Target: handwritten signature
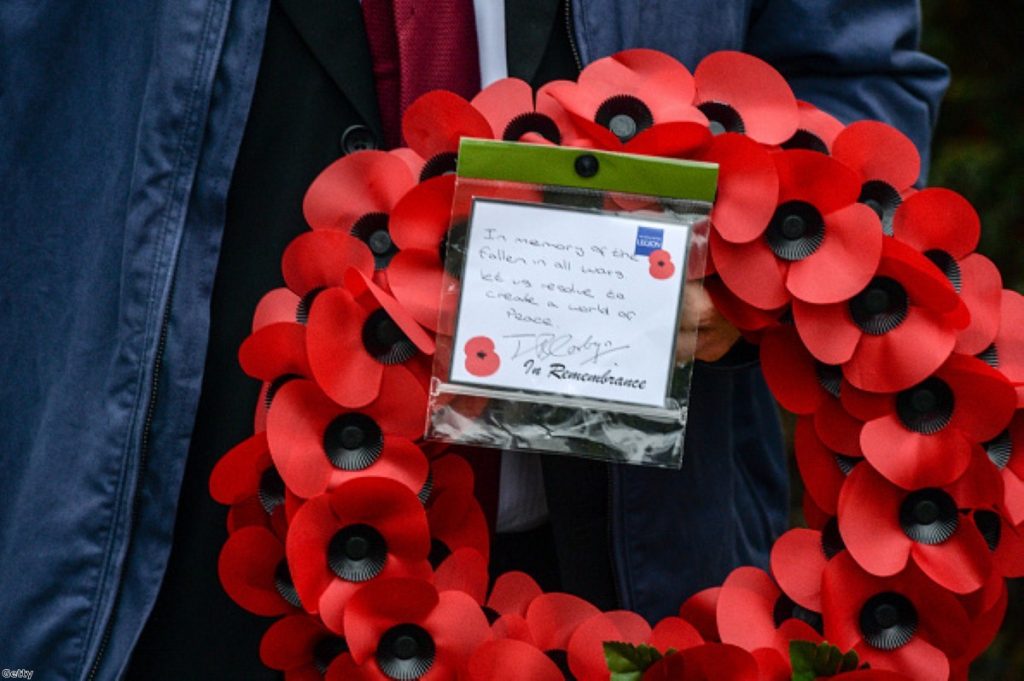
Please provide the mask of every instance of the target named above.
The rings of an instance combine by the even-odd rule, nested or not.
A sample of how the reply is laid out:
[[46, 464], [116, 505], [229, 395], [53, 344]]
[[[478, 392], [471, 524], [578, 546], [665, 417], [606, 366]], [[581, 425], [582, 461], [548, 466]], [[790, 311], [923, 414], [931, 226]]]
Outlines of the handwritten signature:
[[577, 341], [572, 334], [536, 333], [507, 334], [503, 337], [516, 340], [516, 349], [511, 359], [515, 359], [533, 354], [539, 361], [552, 357], [568, 357], [580, 354], [588, 356], [581, 364], [596, 363], [600, 359], [613, 353], [630, 349], [629, 345], [615, 346], [612, 341], [597, 339], [590, 335], [583, 341]]

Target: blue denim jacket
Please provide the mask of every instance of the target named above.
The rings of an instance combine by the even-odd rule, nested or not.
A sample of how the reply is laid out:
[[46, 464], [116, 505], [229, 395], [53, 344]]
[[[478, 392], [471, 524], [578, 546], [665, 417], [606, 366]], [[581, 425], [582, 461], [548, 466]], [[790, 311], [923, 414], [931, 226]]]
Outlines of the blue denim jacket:
[[[14, 0], [0, 5], [0, 528], [0, 666], [30, 669], [47, 681], [119, 678], [154, 601], [166, 566], [182, 473], [200, 388], [209, 322], [209, 303], [224, 217], [225, 199], [257, 72], [269, 0], [146, 0], [73, 3], [50, 0]], [[576, 44], [585, 62], [633, 45], [672, 52], [691, 68], [702, 55], [717, 49], [746, 49], [777, 64], [800, 95], [846, 119], [874, 117], [899, 125], [925, 150], [947, 76], [943, 66], [917, 52], [918, 7], [911, 0], [736, 0], [574, 0]], [[628, 605], [654, 617], [678, 606], [666, 593], [684, 593], [706, 582], [724, 563], [763, 562], [769, 539], [785, 525], [785, 470], [770, 400], [756, 366], [707, 366], [696, 375], [687, 467], [678, 475], [639, 469], [618, 470], [612, 479], [613, 527], [620, 590]]]

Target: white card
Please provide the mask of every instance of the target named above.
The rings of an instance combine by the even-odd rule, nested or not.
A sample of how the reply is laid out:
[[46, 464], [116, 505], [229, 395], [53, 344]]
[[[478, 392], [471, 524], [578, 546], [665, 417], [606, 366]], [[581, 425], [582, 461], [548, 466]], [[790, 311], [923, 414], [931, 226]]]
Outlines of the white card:
[[515, 389], [660, 407], [665, 407], [673, 367], [679, 309], [690, 229], [687, 225], [636, 215], [602, 214], [558, 207], [478, 199], [474, 201], [466, 250], [450, 377], [452, 382], [504, 389]]

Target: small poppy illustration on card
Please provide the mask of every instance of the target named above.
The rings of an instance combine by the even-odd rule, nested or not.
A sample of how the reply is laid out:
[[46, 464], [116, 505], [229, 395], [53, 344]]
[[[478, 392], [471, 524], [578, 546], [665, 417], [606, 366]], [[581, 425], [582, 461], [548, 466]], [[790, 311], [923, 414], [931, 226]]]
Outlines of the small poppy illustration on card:
[[675, 271], [675, 267], [671, 259], [671, 255], [667, 250], [659, 249], [650, 253], [649, 258], [649, 271], [652, 277], [656, 279], [667, 279], [671, 278]]
[[475, 336], [467, 341], [464, 348], [466, 355], [465, 366], [467, 371], [474, 376], [485, 377], [493, 374], [500, 368], [500, 356], [496, 353], [493, 340], [486, 336]]

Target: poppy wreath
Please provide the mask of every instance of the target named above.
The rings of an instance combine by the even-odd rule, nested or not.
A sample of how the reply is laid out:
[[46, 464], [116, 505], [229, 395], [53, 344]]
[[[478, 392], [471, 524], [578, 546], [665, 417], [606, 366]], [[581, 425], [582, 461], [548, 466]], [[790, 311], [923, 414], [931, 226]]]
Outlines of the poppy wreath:
[[[498, 80], [469, 102], [446, 91], [429, 92], [410, 107], [402, 122], [407, 149], [356, 152], [329, 165], [310, 186], [302, 207], [311, 230], [295, 239], [282, 256], [285, 287], [268, 292], [256, 309], [251, 334], [239, 350], [242, 368], [264, 384], [252, 436], [224, 455], [209, 481], [213, 497], [231, 508], [219, 569], [224, 588], [240, 606], [258, 615], [279, 617], [262, 640], [260, 656], [290, 681], [373, 679], [411, 680], [608, 679], [612, 671], [650, 679], [776, 680], [844, 675], [854, 679], [965, 680], [970, 664], [996, 636], [1007, 606], [1006, 578], [1024, 576], [1024, 300], [1003, 286], [994, 264], [976, 252], [981, 220], [966, 199], [946, 189], [914, 189], [922, 165], [914, 145], [894, 128], [871, 120], [846, 125], [796, 97], [778, 72], [752, 56], [734, 52], [712, 53], [692, 73], [665, 54], [638, 48], [595, 61], [573, 82], [552, 82], [536, 92], [519, 79]], [[774, 545], [768, 570], [745, 566], [680, 605], [679, 615], [651, 625], [630, 611], [603, 612], [573, 595], [544, 592], [521, 572], [488, 579], [488, 524], [473, 491], [473, 470], [457, 449], [421, 440], [441, 288], [451, 274], [445, 264], [458, 144], [462, 136], [555, 144], [714, 162], [721, 166], [705, 284], [719, 309], [758, 348], [765, 377], [779, 403], [797, 416], [795, 446], [808, 527], [789, 530]], [[488, 338], [475, 338], [463, 349], [477, 374], [491, 373], [500, 361]], [[653, 259], [650, 273], [658, 277], [671, 263]]]

